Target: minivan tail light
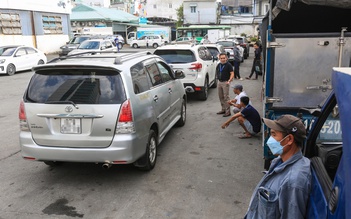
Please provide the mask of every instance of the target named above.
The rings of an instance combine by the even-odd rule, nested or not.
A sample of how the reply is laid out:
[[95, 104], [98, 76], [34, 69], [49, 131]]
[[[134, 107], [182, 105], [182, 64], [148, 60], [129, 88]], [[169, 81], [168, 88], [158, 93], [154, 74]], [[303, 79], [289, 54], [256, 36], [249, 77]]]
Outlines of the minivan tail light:
[[193, 66], [188, 69], [199, 71], [201, 71], [202, 67], [202, 64], [200, 63], [192, 63], [191, 65]]
[[30, 131], [29, 128], [26, 117], [25, 109], [23, 99], [20, 103], [19, 114], [20, 130], [23, 131]]
[[132, 110], [130, 102], [130, 100], [128, 99], [121, 105], [120, 110], [119, 116], [116, 129], [116, 133], [119, 134], [133, 133], [135, 132], [135, 128], [134, 126]]

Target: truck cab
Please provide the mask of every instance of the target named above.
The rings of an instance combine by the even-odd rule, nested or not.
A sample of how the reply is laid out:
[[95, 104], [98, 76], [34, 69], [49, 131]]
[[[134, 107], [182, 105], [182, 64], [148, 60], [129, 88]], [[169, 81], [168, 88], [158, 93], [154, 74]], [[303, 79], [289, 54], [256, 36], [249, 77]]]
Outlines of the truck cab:
[[349, 115], [351, 108], [351, 68], [333, 68], [332, 79], [333, 90], [322, 106], [318, 108], [307, 110], [311, 113], [313, 122], [308, 131], [309, 133], [304, 149], [304, 155], [311, 159], [312, 181], [312, 186], [308, 205], [306, 218], [316, 219], [323, 218], [335, 219], [351, 217], [351, 177], [350, 173], [351, 169], [351, 136], [347, 134], [351, 127], [351, 118]]
[[[271, 3], [271, 9], [262, 22], [260, 29], [261, 38], [263, 50], [263, 58], [265, 70], [263, 76], [263, 84], [262, 89], [264, 93], [263, 103], [264, 105], [264, 118], [274, 119], [283, 114], [299, 115], [303, 120], [306, 127], [309, 128], [314, 121], [314, 117], [305, 111], [300, 110], [301, 108], [312, 109], [319, 108], [332, 92], [331, 77], [332, 68], [338, 66], [349, 67], [351, 58], [351, 34], [345, 31], [351, 28], [351, 20], [348, 18], [351, 13], [351, 1], [343, 1], [343, 4], [335, 0], [324, 2], [309, 0], [300, 1], [278, 0], [273, 0]], [[264, 166], [268, 170], [271, 161], [274, 157], [265, 143], [269, 135], [268, 130], [265, 126], [263, 134], [264, 157], [265, 161]]]

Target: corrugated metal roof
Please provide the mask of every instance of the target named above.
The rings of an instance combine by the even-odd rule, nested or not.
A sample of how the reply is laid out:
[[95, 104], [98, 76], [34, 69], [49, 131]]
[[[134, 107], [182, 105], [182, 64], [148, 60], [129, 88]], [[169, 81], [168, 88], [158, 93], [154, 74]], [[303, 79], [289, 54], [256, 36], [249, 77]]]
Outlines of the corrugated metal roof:
[[88, 21], [97, 20], [112, 21], [119, 22], [134, 23], [138, 23], [139, 19], [139, 18], [126, 12], [120, 10], [107, 8], [93, 6], [89, 6], [84, 4], [78, 4], [76, 7], [72, 8], [72, 13], [70, 17], [71, 22], [72, 21]]

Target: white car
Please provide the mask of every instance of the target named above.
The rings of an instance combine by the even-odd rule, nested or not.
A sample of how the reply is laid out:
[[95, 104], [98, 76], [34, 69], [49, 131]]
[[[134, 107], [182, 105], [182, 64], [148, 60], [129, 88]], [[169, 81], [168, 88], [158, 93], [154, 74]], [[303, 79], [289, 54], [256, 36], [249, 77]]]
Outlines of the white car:
[[109, 51], [113, 52], [117, 51], [117, 49], [115, 45], [114, 46], [110, 39], [94, 39], [90, 40], [87, 40], [81, 43], [78, 48], [68, 53], [68, 55], [72, 55], [80, 53], [89, 52]]
[[35, 66], [47, 63], [47, 58], [44, 53], [34, 48], [29, 46], [10, 45], [8, 46], [0, 46], [0, 74], [14, 75], [17, 71], [28, 70]]
[[168, 45], [157, 48], [154, 52], [154, 54], [158, 55], [164, 59], [174, 70], [180, 70], [184, 72], [186, 78], [181, 79], [183, 83], [186, 93], [192, 93], [197, 92], [199, 100], [207, 100], [208, 94], [208, 88], [210, 87], [214, 88], [217, 87], [216, 73], [216, 58], [212, 56], [210, 51], [205, 46], [201, 45]]
[[138, 39], [134, 39], [130, 44], [130, 46], [134, 48], [145, 47], [151, 47], [156, 48], [164, 44], [164, 40], [162, 36], [160, 35], [151, 35], [147, 36], [143, 36]]
[[215, 60], [215, 65], [218, 66], [216, 65], [220, 62], [219, 59], [219, 54], [222, 53], [226, 53], [226, 52], [223, 46], [218, 44], [204, 44], [202, 45], [208, 48], [211, 53], [212, 57], [213, 56]]

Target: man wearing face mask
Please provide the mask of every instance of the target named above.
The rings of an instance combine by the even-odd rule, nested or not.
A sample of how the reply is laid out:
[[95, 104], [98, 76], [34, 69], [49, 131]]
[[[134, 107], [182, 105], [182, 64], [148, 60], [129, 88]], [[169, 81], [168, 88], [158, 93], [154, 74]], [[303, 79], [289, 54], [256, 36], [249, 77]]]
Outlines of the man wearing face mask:
[[273, 219], [277, 218], [286, 219], [301, 219], [306, 217], [306, 208], [311, 188], [311, 178], [310, 161], [302, 155], [301, 149], [306, 135], [305, 127], [300, 119], [291, 115], [284, 115], [276, 120], [263, 119], [263, 121], [270, 130], [271, 137], [266, 142], [272, 153], [279, 156], [272, 161], [270, 168], [258, 184], [253, 193], [248, 210], [245, 216], [246, 219]]

